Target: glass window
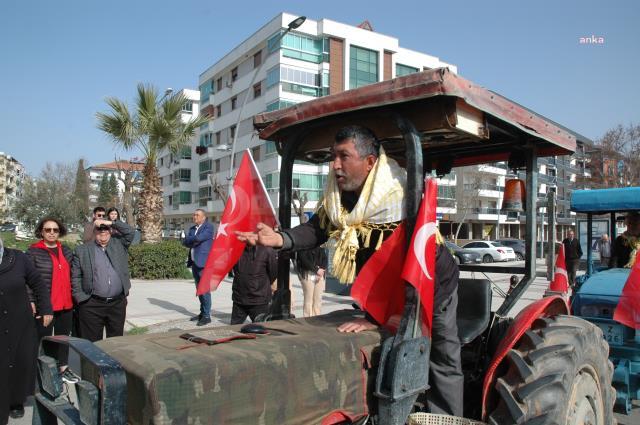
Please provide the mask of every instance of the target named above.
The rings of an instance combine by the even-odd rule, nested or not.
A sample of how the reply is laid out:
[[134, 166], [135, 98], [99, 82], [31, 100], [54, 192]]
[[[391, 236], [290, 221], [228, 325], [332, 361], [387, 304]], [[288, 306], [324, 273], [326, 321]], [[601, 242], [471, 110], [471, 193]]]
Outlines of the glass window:
[[213, 80], [209, 80], [199, 86], [200, 95], [200, 99], [201, 103], [207, 102], [209, 101], [209, 97], [214, 91], [214, 89], [213, 84], [214, 84]]
[[231, 140], [235, 137], [236, 126], [234, 125], [233, 125], [229, 127], [229, 136]]
[[175, 184], [181, 181], [186, 182], [190, 182], [191, 180], [191, 170], [189, 169], [179, 169], [174, 171], [173, 175], [173, 179], [174, 183]]
[[260, 161], [260, 147], [258, 146], [253, 148], [252, 147], [251, 153], [254, 161], [256, 162]]
[[267, 73], [266, 80], [266, 87], [269, 88], [279, 83], [280, 79], [280, 71], [278, 66], [276, 66], [268, 71]]
[[212, 161], [213, 160], [209, 159], [208, 160], [202, 161], [199, 162], [199, 181], [202, 181], [207, 179], [209, 173], [211, 172], [212, 168]]
[[192, 158], [192, 154], [191, 147], [189, 146], [185, 146], [181, 149], [180, 158], [183, 159], [190, 159]]
[[420, 70], [417, 68], [397, 63], [396, 66], [396, 77], [398, 77], [418, 72]]
[[261, 90], [261, 81], [253, 86], [253, 95], [254, 99], [260, 97], [262, 93]]
[[[324, 43], [323, 39], [318, 39], [300, 34], [288, 33], [278, 43], [276, 40], [280, 33], [279, 33], [268, 39], [268, 47], [270, 54], [281, 48], [283, 56], [306, 61], [316, 63], [321, 63], [324, 59], [325, 55], [323, 55], [324, 49]], [[328, 58], [328, 54], [325, 56]]]
[[276, 101], [271, 103], [266, 106], [266, 111], [269, 111], [268, 112], [277, 110], [287, 108], [294, 105], [298, 103], [299, 102], [288, 100], [280, 99]]
[[367, 85], [378, 81], [378, 53], [379, 52], [351, 45], [350, 48], [350, 80], [349, 87], [352, 89]]
[[265, 145], [265, 149], [266, 155], [267, 156], [277, 153], [277, 150], [275, 142], [271, 141], [267, 141]]
[[237, 80], [238, 76], [238, 68], [236, 67], [231, 70], [231, 81], [234, 82]]
[[235, 110], [237, 106], [237, 97], [233, 97], [232, 99], [231, 97], [231, 110]]
[[261, 65], [262, 61], [262, 51], [258, 51], [258, 52], [254, 54], [253, 59], [254, 65], [254, 69], [259, 67]]
[[212, 187], [210, 186], [199, 187], [198, 197], [199, 199], [199, 206], [204, 208], [207, 204], [207, 200], [208, 201], [212, 199]]
[[221, 91], [222, 89], [222, 79], [221, 77], [216, 80], [216, 85], [217, 91]]
[[190, 204], [191, 202], [191, 192], [187, 191], [180, 191], [178, 192], [173, 192], [173, 197], [174, 205], [181, 204]]
[[191, 101], [186, 101], [183, 105], [181, 111], [187, 113], [192, 113], [193, 111], [193, 102]]

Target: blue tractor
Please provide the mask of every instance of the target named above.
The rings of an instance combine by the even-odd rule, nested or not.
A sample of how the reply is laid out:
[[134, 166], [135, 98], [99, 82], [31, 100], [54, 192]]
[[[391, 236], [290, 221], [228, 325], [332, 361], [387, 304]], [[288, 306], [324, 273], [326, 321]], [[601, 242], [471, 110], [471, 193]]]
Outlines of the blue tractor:
[[[573, 315], [581, 317], [595, 324], [602, 329], [604, 336], [610, 347], [610, 359], [614, 366], [613, 385], [617, 392], [615, 407], [629, 415], [632, 407], [632, 400], [640, 400], [640, 331], [623, 325], [613, 320], [613, 314], [631, 270], [627, 268], [609, 268], [605, 265], [594, 266], [592, 249], [587, 249], [587, 273], [577, 279], [578, 288], [572, 298]], [[640, 211], [640, 186], [623, 188], [573, 191], [571, 199], [571, 210], [580, 213], [587, 213], [587, 246], [592, 248], [594, 240], [592, 240], [593, 216], [602, 215], [609, 215], [611, 241], [615, 240], [617, 228], [616, 221], [621, 218], [617, 214], [633, 211]]]

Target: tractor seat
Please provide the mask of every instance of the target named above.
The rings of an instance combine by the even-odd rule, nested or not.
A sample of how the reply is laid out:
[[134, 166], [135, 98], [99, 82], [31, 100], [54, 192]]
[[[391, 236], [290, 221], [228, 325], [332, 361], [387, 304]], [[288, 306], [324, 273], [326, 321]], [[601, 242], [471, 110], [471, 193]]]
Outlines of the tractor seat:
[[490, 319], [492, 295], [490, 281], [486, 279], [459, 279], [458, 288], [458, 297], [457, 318], [458, 334], [461, 344], [468, 344], [481, 334], [489, 327]]

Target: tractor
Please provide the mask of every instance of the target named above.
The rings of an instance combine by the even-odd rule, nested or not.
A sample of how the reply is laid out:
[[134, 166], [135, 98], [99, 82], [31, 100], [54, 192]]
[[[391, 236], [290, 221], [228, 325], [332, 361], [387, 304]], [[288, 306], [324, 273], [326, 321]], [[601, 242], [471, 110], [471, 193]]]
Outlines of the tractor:
[[[428, 390], [430, 338], [420, 334], [417, 291], [405, 283], [405, 307], [395, 334], [383, 329], [358, 333], [337, 333], [336, 326], [365, 313], [354, 308], [305, 319], [294, 318], [290, 312], [289, 257], [284, 251], [279, 254], [278, 286], [265, 327], [270, 333], [250, 339], [234, 339], [241, 325], [205, 329], [197, 332], [202, 340], [228, 337], [226, 343], [210, 345], [180, 338], [183, 331], [112, 338], [94, 344], [68, 337], [46, 337], [41, 346], [39, 386], [33, 424], [51, 424], [59, 417], [91, 424], [403, 424], [407, 423], [452, 424], [612, 424], [615, 392], [611, 385], [613, 369], [601, 328], [569, 313], [569, 308], [562, 296], [551, 296], [536, 300], [511, 319], [508, 313], [536, 278], [535, 253], [537, 178], [538, 157], [572, 154], [576, 147], [576, 135], [547, 119], [442, 67], [311, 100], [282, 110], [255, 115], [253, 124], [260, 138], [274, 142], [281, 157], [279, 215], [281, 228], [289, 228], [291, 219], [292, 171], [295, 159], [320, 164], [330, 161], [333, 137], [341, 126], [357, 124], [373, 129], [387, 153], [408, 171], [405, 195], [407, 236], [410, 240], [422, 194], [425, 175], [445, 175], [457, 167], [507, 162], [510, 168], [526, 170], [526, 251], [524, 268], [466, 264], [460, 269], [523, 275], [495, 312], [491, 312], [492, 288], [487, 279], [460, 279], [459, 288], [458, 324], [465, 381], [465, 419], [419, 412], [421, 396]], [[75, 372], [83, 378], [76, 387], [78, 408], [66, 402], [55, 369], [56, 344], [67, 344], [80, 360]]]
[[[604, 336], [610, 347], [610, 359], [614, 365], [613, 384], [617, 393], [615, 407], [628, 415], [631, 411], [633, 400], [640, 400], [640, 332], [613, 320], [613, 314], [621, 296], [622, 290], [630, 274], [630, 268], [610, 267], [606, 264], [594, 265], [593, 252], [590, 248], [587, 252], [587, 272], [577, 279], [578, 287], [572, 298], [573, 314], [597, 325], [603, 332]], [[609, 215], [609, 234], [612, 241], [616, 239], [619, 218], [616, 214], [632, 211], [640, 211], [640, 187], [619, 188], [573, 191], [571, 201], [571, 210], [580, 213], [587, 213], [587, 247], [593, 247], [593, 223], [594, 217]]]

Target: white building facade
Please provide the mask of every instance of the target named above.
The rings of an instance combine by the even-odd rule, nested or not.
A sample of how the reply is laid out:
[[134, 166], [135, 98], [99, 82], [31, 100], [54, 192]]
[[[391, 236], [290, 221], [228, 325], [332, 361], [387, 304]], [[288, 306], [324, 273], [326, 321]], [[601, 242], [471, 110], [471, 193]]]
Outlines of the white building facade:
[[12, 216], [11, 211], [15, 203], [22, 195], [22, 191], [25, 174], [24, 166], [16, 159], [10, 155], [0, 152], [0, 223], [7, 221], [15, 221], [15, 217]]
[[[278, 186], [281, 161], [272, 142], [260, 140], [253, 129], [253, 116], [261, 112], [276, 110], [316, 98], [431, 68], [448, 67], [456, 73], [456, 67], [433, 56], [399, 47], [399, 39], [371, 31], [367, 21], [357, 27], [325, 19], [316, 21], [308, 19], [299, 27], [278, 40], [281, 33], [297, 16], [283, 13], [273, 19], [201, 74], [199, 78], [199, 113], [208, 115], [209, 121], [200, 127], [196, 140], [192, 144], [192, 157], [179, 166], [183, 170], [190, 168], [190, 172], [180, 171], [180, 183], [175, 183], [175, 163], [171, 169], [173, 177], [163, 182], [166, 229], [172, 230], [186, 227], [191, 219], [191, 213], [197, 208], [204, 208], [214, 221], [219, 220], [224, 208], [224, 199], [215, 189], [217, 183], [228, 190], [228, 179], [230, 175], [232, 142], [236, 131], [237, 141], [234, 150], [234, 173], [245, 150], [250, 149], [274, 205], [278, 209]], [[297, 163], [293, 171], [293, 188], [307, 195], [309, 201], [304, 209], [310, 211], [314, 209], [325, 184], [329, 166]], [[176, 206], [176, 188], [180, 191]], [[447, 185], [455, 185], [455, 180]]]

